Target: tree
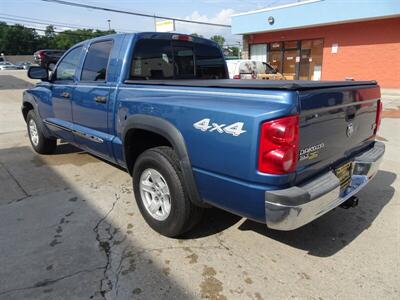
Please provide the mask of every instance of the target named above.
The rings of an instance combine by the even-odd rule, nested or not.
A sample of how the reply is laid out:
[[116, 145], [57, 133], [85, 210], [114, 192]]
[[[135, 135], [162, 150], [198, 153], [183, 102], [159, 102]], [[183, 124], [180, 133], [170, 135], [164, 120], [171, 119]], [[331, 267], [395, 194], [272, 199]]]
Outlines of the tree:
[[0, 53], [5, 53], [5, 55], [11, 55], [32, 54], [40, 49], [50, 48], [67, 49], [71, 47], [71, 46], [84, 40], [104, 35], [116, 33], [114, 30], [104, 31], [88, 29], [66, 30], [59, 33], [55, 32], [54, 27], [51, 25], [47, 26], [42, 36], [38, 34], [35, 29], [27, 28], [22, 25], [8, 25], [4, 22], [0, 22]]
[[239, 48], [235, 46], [230, 46], [229, 48], [228, 46], [228, 51], [229, 51], [231, 56], [238, 57], [238, 59], [240, 55]]
[[10, 26], [5, 23], [3, 21], [0, 25], [0, 52], [5, 53], [5, 55], [13, 55], [32, 54], [35, 50], [37, 46], [38, 42], [38, 36], [37, 32], [33, 29], [27, 28], [23, 26], [18, 24]]
[[45, 30], [44, 34], [46, 38], [50, 39], [54, 39], [56, 35], [54, 28], [54, 26], [52, 25], [48, 25]]
[[225, 42], [225, 38], [223, 36], [219, 35], [213, 35], [215, 36], [211, 36], [210, 39], [217, 43], [222, 48]]
[[89, 39], [109, 34], [117, 33], [113, 30], [109, 31], [103, 31], [97, 30], [95, 31], [91, 29], [78, 29], [76, 30], [66, 30], [57, 34], [54, 40], [54, 42], [55, 48], [62, 49], [67, 49], [74, 45], [75, 44], [87, 39]]

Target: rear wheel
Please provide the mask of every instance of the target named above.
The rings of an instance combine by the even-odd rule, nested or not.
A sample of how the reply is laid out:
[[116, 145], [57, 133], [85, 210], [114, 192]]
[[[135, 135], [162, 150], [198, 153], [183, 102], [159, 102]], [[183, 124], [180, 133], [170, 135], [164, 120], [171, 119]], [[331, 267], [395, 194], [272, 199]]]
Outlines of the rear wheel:
[[52, 139], [46, 138], [43, 134], [42, 129], [39, 124], [37, 116], [33, 110], [30, 110], [27, 115], [27, 128], [30, 141], [32, 146], [37, 153], [44, 154], [51, 154], [55, 152], [57, 145], [57, 139]]
[[203, 209], [193, 204], [188, 197], [183, 184], [183, 178], [178, 159], [175, 152], [169, 147], [163, 146], [147, 150], [140, 155], [135, 164], [133, 174], [133, 184], [136, 201], [141, 212], [146, 222], [156, 231], [163, 235], [170, 237], [176, 237], [186, 232], [196, 225], [201, 218]]

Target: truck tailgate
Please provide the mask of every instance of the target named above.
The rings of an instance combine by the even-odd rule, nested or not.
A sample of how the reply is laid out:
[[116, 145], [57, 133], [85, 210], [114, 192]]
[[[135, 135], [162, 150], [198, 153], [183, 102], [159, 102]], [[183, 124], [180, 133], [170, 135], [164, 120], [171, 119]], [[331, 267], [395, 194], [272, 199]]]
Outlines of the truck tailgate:
[[299, 94], [300, 116], [299, 149], [299, 158], [297, 171], [296, 182], [301, 182], [314, 175], [325, 170], [335, 168], [351, 160], [353, 156], [362, 150], [372, 146], [375, 134], [377, 109], [380, 96], [380, 90], [378, 86], [373, 84], [368, 86], [358, 86], [300, 91]]

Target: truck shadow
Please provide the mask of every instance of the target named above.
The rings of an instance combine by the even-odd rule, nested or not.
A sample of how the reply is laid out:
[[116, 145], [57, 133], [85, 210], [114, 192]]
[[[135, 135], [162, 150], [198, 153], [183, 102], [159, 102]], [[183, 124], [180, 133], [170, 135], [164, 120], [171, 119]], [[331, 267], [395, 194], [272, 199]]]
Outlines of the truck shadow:
[[[94, 164], [91, 157], [83, 154], [74, 147], [66, 145], [59, 148], [56, 155], [42, 156], [35, 154], [28, 146], [0, 149], [0, 253], [0, 299], [112, 299], [129, 299], [133, 298], [150, 299], [193, 299], [193, 292], [197, 287], [188, 291], [173, 275], [176, 261], [166, 262], [165, 257], [172, 255], [181, 263], [187, 255], [185, 251], [179, 249], [171, 253], [178, 243], [176, 240], [165, 238], [151, 231], [142, 220], [133, 202], [129, 176], [98, 161]], [[88, 161], [91, 163], [74, 164], [79, 159]], [[56, 163], [61, 160], [64, 164]]]
[[391, 172], [383, 171], [379, 171], [375, 178], [361, 191], [358, 193], [359, 201], [358, 207], [347, 209], [337, 208], [318, 219], [294, 231], [279, 231], [266, 229], [266, 225], [247, 220], [238, 228], [245, 231], [250, 230], [258, 233], [262, 235], [293, 247], [307, 251], [309, 255], [321, 257], [328, 257], [333, 255], [348, 245], [355, 239], [365, 230], [369, 228], [381, 211], [389, 202], [393, 197], [395, 191], [391, 184], [396, 180], [396, 174]]

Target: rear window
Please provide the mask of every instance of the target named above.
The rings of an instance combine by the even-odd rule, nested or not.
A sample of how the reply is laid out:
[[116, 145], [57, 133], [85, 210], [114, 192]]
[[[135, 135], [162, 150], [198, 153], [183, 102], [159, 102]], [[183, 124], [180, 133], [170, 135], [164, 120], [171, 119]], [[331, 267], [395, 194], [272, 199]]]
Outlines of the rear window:
[[215, 46], [206, 45], [202, 44], [195, 44], [196, 58], [196, 74], [198, 78], [205, 79], [223, 79], [227, 77], [225, 66], [225, 61], [223, 57], [219, 48]]
[[132, 60], [130, 76], [130, 80], [173, 79], [211, 79], [226, 78], [225, 62], [219, 48], [211, 45], [192, 43], [174, 45], [170, 40], [142, 39], [137, 42], [134, 51], [134, 55]]
[[134, 51], [134, 56], [132, 61], [130, 78], [135, 80], [140, 79], [172, 79], [174, 75], [172, 53], [172, 48], [169, 41], [165, 40], [139, 40]]

